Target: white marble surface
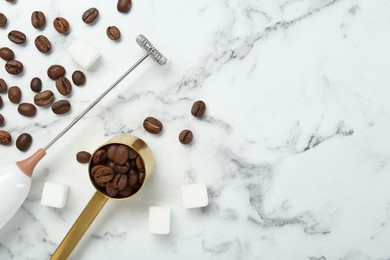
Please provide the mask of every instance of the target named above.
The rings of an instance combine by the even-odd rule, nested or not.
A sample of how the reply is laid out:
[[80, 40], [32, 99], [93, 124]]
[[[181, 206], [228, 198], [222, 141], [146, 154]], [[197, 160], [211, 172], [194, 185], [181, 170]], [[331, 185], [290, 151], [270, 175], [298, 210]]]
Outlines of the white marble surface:
[[[34, 172], [32, 188], [27, 200], [15, 216], [0, 232], [0, 259], [48, 259], [57, 247], [94, 192], [87, 173], [87, 167], [76, 162], [75, 155], [80, 150], [91, 151], [118, 133], [132, 133], [144, 139], [153, 149], [156, 162], [154, 174], [138, 197], [125, 201], [109, 201], [72, 254], [71, 259], [341, 259], [390, 259], [390, 147], [388, 137], [390, 130], [390, 14], [390, 1], [346, 0], [208, 1], [152, 0], [134, 1], [132, 12], [126, 15], [116, 12], [116, 1], [28, 1], [18, 0], [15, 4], [0, 1], [0, 9], [9, 19], [8, 27], [0, 30], [0, 46], [10, 46], [27, 67], [22, 77], [10, 76], [2, 69], [0, 74], [7, 82], [20, 85], [24, 92], [23, 101], [32, 100], [33, 94], [27, 85], [33, 76], [41, 76], [45, 89], [54, 89], [53, 83], [46, 75], [47, 66], [56, 63], [63, 64], [69, 72], [79, 68], [64, 50], [78, 37], [88, 38], [101, 52], [103, 57], [94, 69], [86, 72], [87, 84], [82, 88], [75, 87], [71, 97], [72, 113], [57, 117], [48, 109], [39, 109], [37, 117], [30, 119], [18, 115], [15, 106], [2, 94], [5, 104], [1, 111], [7, 119], [3, 129], [11, 131], [15, 139], [20, 132], [30, 132], [35, 142], [27, 153], [20, 152], [14, 147], [0, 147], [1, 162], [20, 160], [48, 142], [144, 52], [133, 41], [139, 33], [145, 34], [169, 58], [169, 64], [162, 68], [149, 59], [128, 77], [78, 124], [50, 149]], [[180, 185], [201, 181], [208, 186], [210, 205], [203, 209], [183, 210], [180, 201]], [[47, 208], [39, 204], [43, 183], [47, 180], [68, 183], [70, 187], [67, 205], [62, 209]], [[172, 208], [171, 234], [167, 236], [149, 235], [147, 225], [148, 209], [152, 204]], [[33, 10], [44, 10], [48, 23], [43, 32], [53, 43], [53, 53], [44, 56], [35, 49], [33, 39], [40, 33], [30, 25], [30, 16]], [[143, 131], [142, 121], [147, 116], [155, 116], [164, 123], [164, 131], [159, 137]], [[65, 37], [54, 31], [51, 22], [57, 16], [64, 16], [71, 24], [71, 33]], [[101, 16], [96, 25], [88, 26], [81, 21], [82, 12], [93, 5], [100, 10]], [[206, 117], [200, 120], [189, 115], [192, 101], [203, 99], [208, 104]], [[22, 29], [29, 39], [25, 47], [10, 43], [6, 35], [10, 29]], [[105, 36], [105, 27], [116, 24], [121, 30], [123, 37], [119, 43], [112, 42]], [[183, 128], [193, 129], [194, 143], [185, 147], [176, 139]]]

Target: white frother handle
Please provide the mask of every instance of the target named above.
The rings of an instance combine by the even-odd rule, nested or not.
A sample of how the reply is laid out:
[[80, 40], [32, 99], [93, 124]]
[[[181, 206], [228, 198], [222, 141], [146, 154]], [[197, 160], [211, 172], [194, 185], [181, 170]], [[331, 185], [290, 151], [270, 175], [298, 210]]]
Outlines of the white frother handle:
[[25, 200], [29, 192], [31, 184], [31, 178], [24, 174], [15, 163], [8, 163], [3, 165], [0, 174], [0, 214], [0, 229], [8, 222], [21, 206]]

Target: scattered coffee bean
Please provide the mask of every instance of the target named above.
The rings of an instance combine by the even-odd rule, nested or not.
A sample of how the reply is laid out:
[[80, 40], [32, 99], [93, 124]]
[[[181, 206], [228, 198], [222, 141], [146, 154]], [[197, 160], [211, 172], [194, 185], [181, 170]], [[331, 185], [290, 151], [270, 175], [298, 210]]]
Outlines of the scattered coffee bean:
[[22, 32], [17, 30], [13, 30], [9, 32], [8, 35], [9, 40], [17, 44], [23, 44], [26, 40], [26, 35]]
[[7, 61], [15, 59], [14, 58], [14, 53], [11, 49], [7, 47], [2, 47], [4, 48], [0, 48], [0, 56], [3, 60]]
[[144, 120], [143, 125], [144, 129], [150, 133], [154, 134], [158, 134], [162, 131], [163, 127], [162, 123], [157, 119], [153, 117], [148, 117]]
[[132, 1], [130, 0], [118, 0], [117, 5], [117, 10], [120, 12], [124, 13], [128, 13], [130, 10], [132, 5]]
[[44, 13], [40, 11], [34, 11], [31, 16], [31, 22], [34, 28], [38, 29], [42, 29], [45, 25], [46, 21]]
[[2, 13], [0, 13], [0, 27], [5, 27], [7, 23], [7, 17]]
[[189, 144], [191, 143], [193, 139], [193, 135], [191, 131], [189, 130], [183, 130], [179, 135], [179, 141], [183, 144]]
[[64, 114], [70, 111], [71, 107], [71, 106], [68, 100], [60, 100], [54, 103], [53, 103], [52, 107], [52, 111], [56, 114]]
[[39, 93], [34, 96], [34, 101], [35, 105], [40, 106], [46, 106], [50, 104], [51, 104], [54, 99], [54, 93], [50, 90], [46, 90]]
[[121, 33], [119, 29], [115, 26], [109, 26], [106, 31], [107, 36], [112, 40], [116, 41], [120, 39], [121, 35]]
[[37, 110], [35, 106], [34, 105], [30, 103], [25, 102], [20, 104], [19, 104], [18, 108], [18, 112], [22, 115], [27, 117], [31, 117], [35, 115]]
[[16, 143], [16, 147], [21, 151], [27, 151], [30, 147], [32, 143], [32, 138], [30, 134], [26, 133], [23, 133], [17, 138]]
[[[90, 171], [91, 179], [96, 187], [102, 192], [111, 197], [128, 197], [138, 191], [145, 179], [145, 171], [142, 159], [138, 154], [138, 153], [128, 146], [120, 144], [109, 144], [96, 151], [93, 155], [90, 164]], [[139, 168], [135, 166], [136, 164], [140, 167]]]
[[70, 82], [66, 77], [63, 76], [56, 79], [56, 87], [59, 92], [63, 95], [66, 96], [70, 94], [72, 90], [72, 86]]
[[35, 77], [31, 80], [30, 85], [31, 90], [37, 93], [41, 91], [42, 87], [42, 82], [40, 78], [36, 77]]
[[5, 83], [4, 79], [0, 78], [0, 93], [4, 93], [6, 92], [8, 88], [6, 82]]
[[53, 65], [48, 68], [47, 73], [48, 77], [54, 80], [55, 80], [60, 77], [64, 76], [66, 72], [64, 67], [60, 65]]
[[9, 132], [2, 130], [0, 130], [0, 144], [3, 145], [7, 145], [11, 143], [12, 142], [12, 138]]
[[98, 9], [94, 8], [90, 8], [84, 12], [82, 16], [82, 19], [85, 23], [90, 24], [95, 22], [99, 15], [99, 13]]
[[11, 3], [15, 2], [15, 0], [6, 0], [6, 1]]
[[76, 154], [76, 160], [80, 163], [84, 163], [82, 164], [88, 163], [91, 157], [91, 154], [89, 152], [83, 151], [81, 151]]
[[4, 125], [4, 121], [5, 121], [3, 116], [4, 115], [0, 114], [0, 126], [3, 126]]
[[0, 108], [4, 107], [3, 106], [3, 100], [1, 96], [0, 97]]
[[40, 35], [35, 38], [35, 45], [38, 50], [43, 53], [48, 53], [51, 49], [51, 43], [44, 35]]
[[6, 62], [5, 67], [6, 71], [10, 74], [15, 75], [20, 74], [23, 70], [23, 65], [20, 61], [16, 60], [10, 60]]
[[53, 25], [56, 31], [62, 34], [67, 34], [69, 30], [70, 26], [68, 22], [65, 18], [61, 17], [54, 18]]
[[206, 105], [203, 101], [199, 100], [199, 101], [194, 102], [191, 110], [191, 114], [196, 117], [202, 117], [204, 115], [206, 107]]
[[78, 70], [77, 70], [72, 73], [72, 80], [75, 85], [78, 86], [85, 84], [86, 80], [85, 74], [82, 71]]
[[15, 104], [18, 104], [20, 102], [22, 93], [19, 87], [15, 86], [13, 86], [9, 88], [8, 93], [8, 97], [11, 102]]

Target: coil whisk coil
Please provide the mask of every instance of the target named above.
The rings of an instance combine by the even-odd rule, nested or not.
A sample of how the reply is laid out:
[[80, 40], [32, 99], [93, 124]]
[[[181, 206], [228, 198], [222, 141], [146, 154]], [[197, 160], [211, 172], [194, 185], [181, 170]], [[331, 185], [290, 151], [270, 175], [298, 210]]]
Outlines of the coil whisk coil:
[[160, 53], [151, 43], [144, 35], [139, 35], [136, 39], [136, 41], [140, 47], [144, 49], [149, 53], [153, 60], [155, 60], [158, 64], [163, 65], [165, 65], [167, 62], [167, 58]]

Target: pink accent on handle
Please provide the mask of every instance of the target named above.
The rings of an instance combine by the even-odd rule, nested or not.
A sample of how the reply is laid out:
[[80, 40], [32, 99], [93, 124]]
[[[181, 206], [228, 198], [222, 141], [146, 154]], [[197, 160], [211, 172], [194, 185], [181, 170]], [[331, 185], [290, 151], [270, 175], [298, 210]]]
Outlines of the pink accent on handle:
[[37, 151], [31, 156], [21, 161], [16, 162], [17, 165], [23, 173], [24, 173], [28, 176], [31, 177], [34, 169], [37, 164], [46, 154], [46, 152], [42, 149], [40, 149]]

